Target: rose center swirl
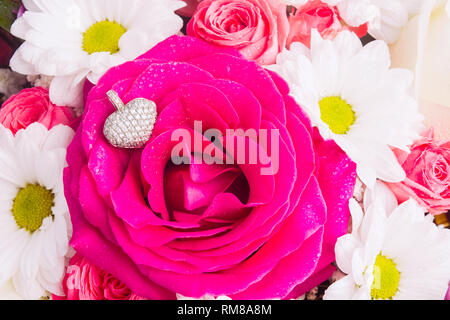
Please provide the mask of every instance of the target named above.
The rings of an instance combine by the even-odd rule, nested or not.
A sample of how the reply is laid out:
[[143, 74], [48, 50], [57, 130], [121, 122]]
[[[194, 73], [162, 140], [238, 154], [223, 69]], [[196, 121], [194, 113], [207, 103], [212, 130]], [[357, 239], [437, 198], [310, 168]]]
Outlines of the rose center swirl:
[[[230, 172], [225, 169], [213, 179], [206, 179], [193, 176], [189, 165], [175, 165], [170, 163], [166, 166], [165, 175], [165, 190], [166, 204], [172, 220], [180, 222], [184, 220], [187, 216], [197, 216], [200, 222], [208, 224], [228, 224], [247, 215], [250, 209], [232, 210], [225, 212], [220, 212], [220, 218], [217, 214], [214, 203], [217, 199], [216, 197], [226, 194], [232, 194], [243, 204], [247, 203], [249, 196], [249, 185], [244, 175], [235, 166]], [[205, 173], [200, 169], [196, 174], [201, 176]]]

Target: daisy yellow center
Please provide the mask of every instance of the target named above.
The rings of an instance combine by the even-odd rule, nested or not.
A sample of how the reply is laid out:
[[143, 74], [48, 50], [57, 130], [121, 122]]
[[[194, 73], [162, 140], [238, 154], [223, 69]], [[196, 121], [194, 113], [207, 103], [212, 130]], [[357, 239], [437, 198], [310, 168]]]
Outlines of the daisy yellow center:
[[120, 50], [119, 45], [119, 41], [123, 34], [127, 31], [121, 24], [107, 20], [103, 20], [105, 21], [98, 22], [93, 25], [84, 33], [83, 38], [83, 50], [89, 54], [92, 54], [96, 52], [110, 52], [111, 54], [115, 54]]
[[37, 184], [29, 184], [24, 188], [20, 189], [13, 203], [12, 212], [17, 225], [21, 228], [33, 233], [41, 227], [44, 219], [52, 215], [52, 208], [54, 205], [54, 196], [53, 192]]
[[371, 288], [371, 297], [374, 299], [392, 299], [397, 292], [400, 278], [400, 273], [397, 268], [395, 263], [390, 259], [380, 254], [379, 254], [376, 259], [373, 273], [374, 277], [374, 281]]
[[319, 103], [321, 114], [321, 118], [329, 127], [332, 132], [336, 134], [346, 134], [349, 130], [351, 126], [355, 123], [356, 119], [355, 114], [351, 106], [344, 100], [339, 97], [334, 96], [328, 97], [322, 99]]

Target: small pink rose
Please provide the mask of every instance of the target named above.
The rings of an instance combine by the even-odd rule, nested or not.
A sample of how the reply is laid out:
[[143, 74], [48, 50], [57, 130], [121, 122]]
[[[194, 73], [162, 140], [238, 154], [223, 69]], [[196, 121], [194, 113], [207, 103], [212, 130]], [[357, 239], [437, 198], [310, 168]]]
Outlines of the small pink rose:
[[261, 65], [266, 65], [275, 63], [276, 57], [279, 52], [285, 48], [289, 27], [286, 10], [286, 5], [277, 0], [204, 0], [199, 5], [196, 12], [189, 23], [187, 30], [188, 35], [195, 36], [215, 45], [230, 47], [237, 49], [249, 60], [254, 60]]
[[38, 87], [23, 90], [17, 94], [11, 97], [5, 102], [0, 110], [0, 124], [9, 129], [15, 134], [19, 130], [24, 129], [34, 122], [38, 122], [50, 129], [55, 126], [60, 124], [67, 125], [71, 125], [75, 118], [73, 111], [69, 108], [54, 105], [50, 100], [48, 90]]
[[400, 151], [396, 151], [397, 156], [399, 161], [406, 173], [407, 177], [405, 181], [401, 183], [389, 184], [391, 189], [396, 195], [400, 202], [405, 201], [412, 197], [433, 214], [440, 214], [450, 209], [450, 141], [440, 142], [435, 140], [433, 130], [430, 130], [424, 134], [423, 138], [412, 145], [410, 154]]
[[145, 298], [135, 295], [128, 287], [115, 277], [92, 264], [79, 254], [76, 254], [71, 260], [66, 272], [66, 275], [63, 281], [63, 286], [65, 294], [65, 297], [52, 296], [56, 300], [140, 300], [144, 300]]
[[287, 41], [288, 46], [294, 42], [300, 42], [309, 47], [310, 46], [311, 32], [312, 29], [317, 29], [323, 38], [330, 39], [334, 39], [338, 33], [344, 30], [350, 30], [356, 33], [360, 37], [364, 36], [367, 32], [367, 25], [363, 25], [355, 28], [347, 26], [340, 17], [338, 8], [335, 6], [331, 6], [319, 0], [314, 0], [308, 2], [294, 11], [289, 17], [289, 21], [290, 29]]

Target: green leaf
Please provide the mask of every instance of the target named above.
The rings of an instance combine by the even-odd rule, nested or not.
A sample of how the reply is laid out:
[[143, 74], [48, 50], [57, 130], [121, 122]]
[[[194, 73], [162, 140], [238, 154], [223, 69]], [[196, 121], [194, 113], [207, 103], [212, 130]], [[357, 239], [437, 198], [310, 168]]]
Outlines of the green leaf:
[[0, 0], [0, 27], [8, 31], [16, 18], [19, 7], [20, 9], [21, 1], [17, 0], [16, 0]]

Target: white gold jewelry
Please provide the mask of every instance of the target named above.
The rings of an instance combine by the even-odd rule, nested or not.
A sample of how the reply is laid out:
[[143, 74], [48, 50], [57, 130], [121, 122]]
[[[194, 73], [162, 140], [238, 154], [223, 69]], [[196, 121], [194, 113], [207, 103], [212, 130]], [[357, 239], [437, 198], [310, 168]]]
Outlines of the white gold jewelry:
[[157, 106], [153, 101], [143, 98], [138, 98], [131, 101], [125, 105], [119, 96], [115, 91], [111, 90], [107, 92], [108, 98], [117, 110], [108, 117], [105, 122], [103, 132], [107, 140], [114, 146], [120, 148], [143, 148], [151, 136], [157, 116]]

